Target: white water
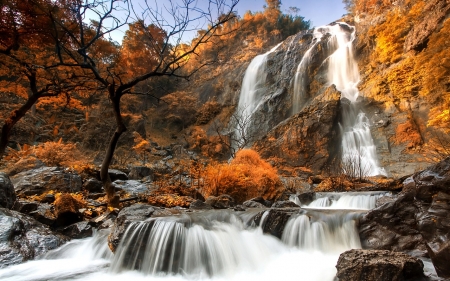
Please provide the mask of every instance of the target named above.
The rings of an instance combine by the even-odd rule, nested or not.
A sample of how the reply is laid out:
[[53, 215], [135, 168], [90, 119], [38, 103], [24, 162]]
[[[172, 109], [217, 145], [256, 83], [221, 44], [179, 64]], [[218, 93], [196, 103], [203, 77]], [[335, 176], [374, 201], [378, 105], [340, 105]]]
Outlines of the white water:
[[107, 246], [105, 232], [99, 232], [94, 237], [71, 242], [37, 260], [0, 270], [0, 280], [19, 281], [58, 280], [144, 280], [184, 281], [191, 280], [260, 280], [264, 281], [285, 280], [332, 281], [336, 273], [335, 266], [340, 253], [351, 248], [360, 248], [358, 233], [354, 223], [361, 212], [300, 210], [292, 216], [286, 226], [281, 241], [271, 235], [263, 234], [262, 229], [267, 220], [268, 212], [261, 213], [260, 226], [255, 225], [251, 218], [262, 211], [239, 212], [227, 211], [209, 211], [198, 213], [191, 213], [180, 216], [153, 218], [146, 221], [133, 223], [127, 230], [115, 254], [111, 254]]
[[376, 201], [380, 198], [390, 193], [387, 192], [326, 192], [322, 193], [316, 193], [316, 199], [307, 206], [302, 206], [303, 208], [324, 209], [354, 210], [369, 210], [375, 208]]
[[342, 128], [343, 134], [342, 147], [342, 160], [344, 168], [344, 173], [354, 176], [359, 175], [366, 176], [387, 175], [385, 171], [379, 164], [377, 158], [376, 150], [370, 130], [370, 124], [368, 119], [365, 114], [357, 109], [355, 104], [359, 95], [359, 91], [357, 86], [360, 81], [359, 69], [353, 53], [353, 43], [355, 39], [355, 28], [345, 23], [339, 23], [329, 26], [322, 26], [314, 30], [313, 37], [314, 35], [313, 43], [302, 59], [297, 69], [294, 86], [293, 109], [294, 114], [301, 110], [308, 98], [306, 88], [309, 83], [309, 78], [306, 71], [310, 63], [311, 56], [311, 52], [322, 39], [323, 35], [327, 34], [331, 35], [327, 42], [327, 50], [330, 54], [325, 61], [328, 66], [327, 78], [329, 85], [334, 84], [341, 93], [343, 98], [348, 99], [351, 103], [347, 110], [350, 112], [343, 112], [343, 119]]
[[247, 134], [247, 129], [252, 123], [252, 116], [253, 114], [259, 106], [265, 93], [264, 89], [267, 75], [266, 72], [266, 66], [267, 56], [278, 48], [282, 44], [280, 43], [266, 53], [256, 56], [251, 62], [247, 68], [243, 80], [238, 105], [235, 113], [239, 119], [238, 124], [234, 124], [237, 143], [233, 144], [234, 148], [240, 148], [245, 142], [243, 134]]

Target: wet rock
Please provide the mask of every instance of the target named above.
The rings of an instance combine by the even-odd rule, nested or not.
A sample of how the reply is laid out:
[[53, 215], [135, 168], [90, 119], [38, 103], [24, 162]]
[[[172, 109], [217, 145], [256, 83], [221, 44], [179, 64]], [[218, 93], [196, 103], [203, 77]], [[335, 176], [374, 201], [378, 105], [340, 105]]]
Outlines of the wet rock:
[[291, 201], [285, 200], [287, 201], [278, 201], [274, 203], [271, 207], [274, 208], [286, 208], [299, 207], [298, 205]]
[[193, 201], [195, 202], [190, 203], [190, 205], [189, 209], [198, 210], [207, 210], [212, 209], [214, 208], [210, 205], [200, 200]]
[[308, 205], [317, 198], [315, 192], [306, 192], [298, 195], [296, 196], [301, 204], [302, 205]]
[[383, 281], [387, 280], [394, 281], [404, 281], [408, 280], [413, 281], [426, 280], [423, 271], [423, 262], [419, 259], [415, 258], [403, 253], [387, 251], [385, 250], [350, 250], [341, 254], [336, 266], [337, 270], [337, 276], [340, 281]]
[[225, 209], [236, 206], [235, 205], [235, 201], [231, 196], [227, 195], [224, 194], [217, 197], [213, 196], [208, 197], [205, 202], [207, 204], [211, 206], [215, 209]]
[[129, 194], [136, 195], [148, 192], [149, 190], [148, 186], [145, 184], [139, 181], [135, 180], [117, 180], [112, 184], [114, 184], [117, 190], [122, 190], [128, 193]]
[[259, 202], [254, 201], [250, 200], [243, 202], [243, 206], [250, 208], [266, 208], [266, 206]]
[[411, 187], [413, 184], [415, 187], [416, 195], [415, 193], [416, 198], [426, 203], [431, 203], [434, 195], [441, 191], [446, 193], [450, 193], [450, 158], [447, 159], [423, 171], [417, 173], [413, 175], [413, 179], [414, 183], [410, 183]]
[[16, 196], [13, 184], [7, 174], [0, 172], [0, 207], [10, 209], [13, 207], [14, 203], [16, 200]]
[[119, 244], [122, 237], [129, 225], [133, 222], [139, 221], [143, 221], [153, 216], [164, 216], [173, 215], [176, 210], [171, 210], [163, 209], [146, 204], [134, 204], [134, 205], [124, 208], [120, 211], [116, 220], [115, 221], [110, 234], [108, 238], [108, 244], [111, 250], [114, 252]]
[[154, 172], [151, 168], [144, 166], [133, 166], [130, 170], [129, 175], [128, 173], [128, 178], [132, 180], [141, 180], [144, 178], [148, 179], [146, 180], [153, 179]]
[[56, 200], [54, 204], [55, 213], [56, 219], [56, 224], [59, 226], [66, 226], [71, 224], [82, 220], [82, 215], [79, 210], [83, 207], [83, 204], [69, 194], [61, 194]]
[[116, 181], [117, 180], [128, 180], [128, 177], [126, 173], [116, 169], [110, 169], [109, 168], [108, 173], [112, 182]]
[[81, 178], [78, 174], [67, 171], [59, 167], [41, 167], [41, 168], [25, 171], [14, 175], [11, 179], [14, 185], [16, 193], [20, 196], [21, 195], [29, 196], [30, 195], [40, 195], [51, 190], [58, 192], [67, 192], [72, 193], [81, 191], [82, 183]]
[[53, 232], [46, 226], [27, 216], [15, 211], [0, 208], [0, 268], [6, 267], [12, 265], [21, 263], [34, 258], [60, 246], [68, 240], [68, 238], [60, 234]]
[[[271, 207], [272, 203], [272, 201], [268, 200], [266, 200], [262, 197], [257, 197], [253, 198], [243, 203], [248, 202], [247, 204], [253, 204], [249, 202], [254, 202], [259, 203], [263, 205], [263, 207]], [[245, 204], [244, 206], [246, 206]], [[249, 207], [248, 205], [247, 207]]]
[[299, 167], [309, 167], [314, 171], [319, 171], [324, 167], [332, 153], [329, 148], [337, 135], [334, 125], [338, 119], [340, 99], [340, 94], [333, 85], [327, 89], [325, 93], [315, 98], [310, 105], [306, 107], [297, 114], [282, 122], [270, 131], [266, 136], [255, 142], [253, 148], [258, 151], [263, 158], [268, 159], [268, 158], [279, 159], [277, 164], [282, 166]]
[[55, 199], [56, 199], [54, 194], [47, 194], [39, 201], [42, 203], [54, 203]]
[[31, 212], [28, 214], [41, 223], [46, 225], [48, 226], [52, 226], [55, 224], [56, 218], [53, 212], [52, 207], [50, 204], [46, 203], [42, 203], [38, 205], [37, 210]]
[[103, 191], [103, 186], [102, 182], [96, 179], [92, 178], [86, 180], [83, 185], [83, 190], [85, 190], [91, 193], [99, 193]]
[[82, 222], [75, 223], [68, 226], [62, 229], [60, 232], [65, 235], [73, 239], [79, 239], [88, 237], [92, 236], [93, 232], [92, 226], [86, 221], [82, 221]]
[[[281, 239], [282, 234], [285, 227], [288, 221], [292, 214], [291, 212], [288, 212], [276, 210], [270, 210], [265, 219], [263, 226], [263, 232], [266, 233], [270, 234]], [[262, 212], [260, 217], [259, 218], [255, 218], [256, 220], [256, 224], [258, 225], [260, 224], [260, 220], [263, 212]]]
[[360, 236], [363, 248], [382, 250], [405, 251], [405, 252], [417, 250], [423, 254], [420, 255], [426, 255], [426, 249], [422, 236], [416, 227], [415, 215], [418, 210], [414, 204], [414, 194], [408, 193], [403, 193], [394, 201], [389, 202], [368, 212], [360, 221]]
[[39, 203], [38, 202], [22, 200], [17, 200], [14, 205], [12, 209], [18, 212], [25, 214], [29, 214], [32, 212], [37, 210], [39, 205]]

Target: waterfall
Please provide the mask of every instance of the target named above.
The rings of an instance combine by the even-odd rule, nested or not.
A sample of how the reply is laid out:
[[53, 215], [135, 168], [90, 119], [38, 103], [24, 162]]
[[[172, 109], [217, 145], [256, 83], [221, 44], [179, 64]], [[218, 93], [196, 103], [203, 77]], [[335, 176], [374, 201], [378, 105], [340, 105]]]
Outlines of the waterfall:
[[378, 163], [375, 144], [374, 145], [370, 130], [370, 124], [368, 119], [364, 113], [357, 108], [357, 100], [359, 93], [357, 86], [360, 81], [359, 69], [353, 53], [353, 43], [355, 39], [356, 28], [345, 23], [337, 23], [333, 25], [323, 26], [315, 29], [313, 35], [313, 43], [305, 54], [298, 66], [294, 83], [293, 108], [294, 113], [298, 112], [309, 98], [306, 87], [309, 83], [309, 79], [307, 69], [309, 67], [312, 51], [322, 39], [325, 35], [329, 35], [326, 50], [330, 55], [323, 61], [328, 65], [327, 78], [329, 86], [334, 84], [341, 93], [343, 98], [350, 102], [349, 106], [344, 107], [342, 122], [341, 126], [342, 130], [342, 160], [344, 173], [357, 177], [362, 176], [387, 175], [385, 171]]
[[357, 210], [369, 210], [375, 208], [376, 202], [378, 199], [389, 194], [389, 192], [316, 192], [316, 199], [307, 206], [302, 206], [303, 208], [326, 209]]
[[266, 53], [256, 56], [251, 62], [247, 68], [243, 80], [238, 105], [235, 114], [237, 120], [230, 120], [238, 124], [231, 124], [234, 128], [235, 134], [235, 143], [232, 144], [235, 149], [241, 148], [247, 145], [248, 135], [247, 137], [249, 126], [253, 123], [252, 116], [253, 114], [259, 106], [265, 93], [264, 88], [266, 80], [266, 66], [267, 56], [278, 48], [283, 43], [280, 43]]
[[[354, 248], [361, 248], [356, 222], [364, 212], [360, 210], [299, 209], [290, 216], [284, 228], [281, 239], [262, 232], [269, 220], [269, 211], [253, 210], [238, 212], [230, 210], [215, 210], [185, 213], [181, 215], [151, 218], [145, 221], [131, 223], [124, 233], [114, 255], [109, 250], [107, 243], [108, 230], [98, 231], [93, 237], [70, 242], [58, 249], [54, 250], [37, 260], [6, 268], [0, 269], [0, 280], [17, 281], [62, 280], [128, 280], [186, 281], [194, 279], [199, 280], [230, 281], [251, 280], [270, 281], [276, 279], [288, 280], [333, 281], [336, 273], [335, 265], [341, 252]], [[358, 197], [358, 193], [319, 193], [317, 198], [327, 198], [330, 202], [339, 201], [347, 196]], [[368, 192], [361, 195], [375, 198], [385, 193]], [[258, 216], [261, 220], [256, 224]]]

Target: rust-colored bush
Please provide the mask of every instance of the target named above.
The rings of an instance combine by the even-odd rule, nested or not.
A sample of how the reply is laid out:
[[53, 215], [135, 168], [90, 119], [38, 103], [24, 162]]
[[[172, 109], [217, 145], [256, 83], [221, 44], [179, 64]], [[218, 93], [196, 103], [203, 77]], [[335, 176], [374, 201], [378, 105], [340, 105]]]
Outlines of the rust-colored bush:
[[399, 125], [398, 126], [396, 130], [396, 134], [394, 137], [394, 142], [398, 144], [402, 143], [406, 143], [406, 144], [409, 149], [413, 148], [422, 144], [422, 138], [415, 124], [409, 120]]
[[276, 198], [281, 194], [283, 187], [276, 170], [267, 162], [260, 158], [259, 154], [253, 150], [246, 149], [238, 151], [235, 158], [228, 164], [212, 164], [207, 167], [205, 173], [205, 185], [202, 189], [202, 193], [206, 198], [212, 195], [217, 196], [223, 194], [227, 194], [233, 197], [237, 203], [241, 203], [246, 200], [260, 196], [268, 200], [272, 200]]

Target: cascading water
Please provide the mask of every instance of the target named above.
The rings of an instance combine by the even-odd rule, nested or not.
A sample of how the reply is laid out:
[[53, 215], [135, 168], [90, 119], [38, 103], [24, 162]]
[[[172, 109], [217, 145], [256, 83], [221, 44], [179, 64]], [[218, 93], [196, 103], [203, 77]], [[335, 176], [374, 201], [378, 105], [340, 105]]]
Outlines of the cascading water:
[[309, 82], [306, 70], [309, 65], [312, 51], [325, 35], [330, 35], [327, 41], [327, 50], [330, 54], [325, 61], [328, 67], [327, 78], [329, 85], [334, 84], [338, 90], [342, 93], [342, 97], [350, 101], [350, 105], [344, 108], [341, 128], [343, 132], [342, 149], [342, 160], [344, 168], [344, 172], [353, 176], [363, 176], [386, 175], [385, 170], [379, 166], [376, 153], [376, 149], [370, 131], [370, 127], [369, 120], [363, 112], [358, 110], [356, 101], [359, 95], [357, 86], [360, 80], [358, 66], [353, 53], [353, 42], [355, 39], [355, 28], [345, 23], [337, 23], [333, 25], [323, 26], [315, 29], [313, 35], [314, 36], [313, 43], [310, 48], [305, 54], [297, 68], [294, 84], [293, 109], [294, 113], [298, 112], [304, 105], [305, 101], [310, 97], [305, 96], [307, 92], [305, 88]]
[[245, 135], [248, 131], [248, 127], [252, 124], [252, 115], [259, 106], [264, 95], [263, 87], [266, 81], [266, 66], [267, 56], [278, 48], [282, 44], [280, 43], [267, 52], [257, 56], [253, 59], [247, 68], [243, 80], [238, 105], [235, 114], [239, 120], [238, 124], [234, 124], [236, 139], [235, 137], [237, 143], [233, 143], [234, 148], [241, 147], [245, 144]]
[[[237, 212], [230, 210], [194, 212], [177, 216], [152, 218], [146, 221], [133, 223], [129, 225], [114, 255], [109, 252], [106, 239], [107, 235], [104, 231], [98, 232], [94, 237], [71, 242], [37, 260], [6, 268], [0, 270], [0, 280], [20, 281], [57, 280], [138, 280], [183, 281], [195, 279], [224, 281], [229, 280], [272, 280], [276, 279], [289, 280], [332, 281], [336, 273], [335, 266], [340, 253], [348, 249], [361, 247], [355, 221], [366, 211], [362, 210], [348, 210], [353, 203], [334, 208], [343, 210], [299, 209], [293, 213], [284, 228], [281, 239], [262, 232], [268, 222], [271, 210], [254, 209], [243, 212]], [[323, 193], [318, 196], [332, 201], [344, 196], [343, 194]], [[362, 196], [373, 197], [378, 195], [367, 193]]]

